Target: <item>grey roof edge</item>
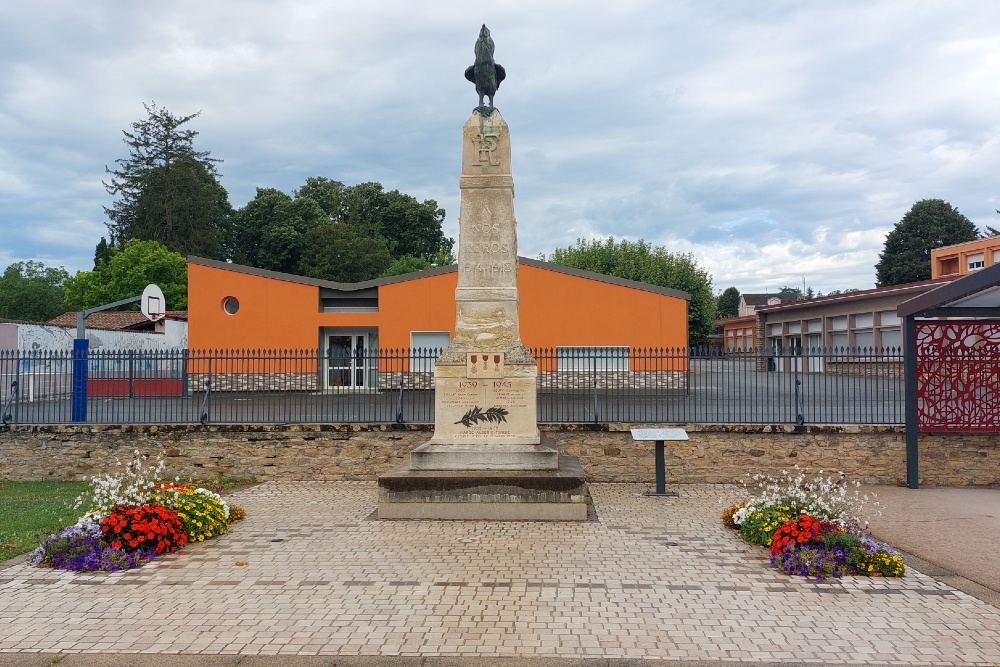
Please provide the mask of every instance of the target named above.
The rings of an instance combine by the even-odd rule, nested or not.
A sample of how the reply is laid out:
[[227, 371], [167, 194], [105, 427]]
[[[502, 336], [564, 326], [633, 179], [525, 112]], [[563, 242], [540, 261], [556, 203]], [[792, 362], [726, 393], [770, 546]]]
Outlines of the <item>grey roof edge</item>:
[[[353, 291], [408, 281], [457, 271], [457, 265], [453, 264], [395, 276], [354, 283], [340, 283], [242, 265], [190, 255], [186, 260], [191, 264], [300, 284], [349, 291]], [[682, 291], [615, 277], [524, 257], [518, 257], [518, 262], [525, 265], [578, 277], [682, 299], [690, 300], [690, 294]]]
[[606, 283], [678, 298], [690, 301], [692, 295], [683, 291], [616, 277], [576, 268], [524, 257], [518, 257], [519, 263], [533, 267]]
[[191, 264], [231, 271], [239, 273], [299, 284], [328, 288], [346, 291], [353, 291], [413, 280], [457, 271], [457, 266], [453, 264], [400, 275], [353, 283], [342, 283], [264, 269], [189, 255], [186, 260]]
[[956, 278], [946, 277], [891, 286], [825, 296], [762, 307], [757, 308], [756, 312], [764, 314], [777, 311], [789, 310], [846, 300], [874, 298], [900, 292], [916, 291], [921, 289], [932, 290], [937, 286], [946, 285], [956, 280]]
[[903, 317], [918, 315], [922, 312], [934, 308], [938, 308], [988, 288], [1000, 285], [1000, 264], [994, 264], [951, 281], [901, 303], [897, 308], [897, 315]]

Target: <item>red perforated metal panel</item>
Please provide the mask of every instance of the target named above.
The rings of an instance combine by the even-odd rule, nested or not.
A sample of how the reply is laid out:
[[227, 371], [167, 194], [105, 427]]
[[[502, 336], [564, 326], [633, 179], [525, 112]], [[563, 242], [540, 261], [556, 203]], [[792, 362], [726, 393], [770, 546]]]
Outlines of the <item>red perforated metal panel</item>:
[[976, 321], [917, 321], [916, 326], [916, 347], [918, 427], [921, 431], [1000, 431], [1000, 323]]

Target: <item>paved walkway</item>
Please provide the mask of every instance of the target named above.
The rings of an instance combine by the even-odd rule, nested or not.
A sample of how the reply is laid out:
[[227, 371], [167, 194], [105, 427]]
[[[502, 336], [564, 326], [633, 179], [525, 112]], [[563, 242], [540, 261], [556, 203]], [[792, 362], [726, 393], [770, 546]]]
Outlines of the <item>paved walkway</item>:
[[[134, 571], [112, 575], [62, 573], [19, 564], [0, 570], [0, 665], [50, 664], [47, 654], [104, 653], [199, 654], [164, 664], [236, 664], [236, 655], [635, 658], [699, 661], [810, 662], [882, 664], [995, 665], [1000, 662], [1000, 609], [913, 569], [904, 579], [849, 578], [820, 582], [787, 577], [768, 567], [765, 550], [743, 544], [719, 523], [719, 486], [681, 486], [679, 499], [642, 498], [643, 485], [590, 484], [599, 520], [579, 523], [374, 521], [375, 483], [265, 483], [237, 494], [234, 499], [250, 516], [222, 538], [193, 546]], [[62, 664], [122, 664], [109, 655], [82, 663], [82, 656], [69, 655]], [[161, 664], [156, 656], [132, 656], [137, 664]]]

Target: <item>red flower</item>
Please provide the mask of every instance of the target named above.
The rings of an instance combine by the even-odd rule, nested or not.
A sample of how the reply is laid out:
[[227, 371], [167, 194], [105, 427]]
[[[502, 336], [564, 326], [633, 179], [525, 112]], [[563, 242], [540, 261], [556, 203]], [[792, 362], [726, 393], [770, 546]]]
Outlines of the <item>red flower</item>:
[[159, 505], [147, 504], [137, 507], [116, 507], [102, 522], [102, 531], [114, 538], [112, 545], [122, 549], [123, 540], [133, 549], [138, 548], [143, 542], [156, 540], [156, 553], [170, 552], [187, 543], [187, 535], [176, 512]]

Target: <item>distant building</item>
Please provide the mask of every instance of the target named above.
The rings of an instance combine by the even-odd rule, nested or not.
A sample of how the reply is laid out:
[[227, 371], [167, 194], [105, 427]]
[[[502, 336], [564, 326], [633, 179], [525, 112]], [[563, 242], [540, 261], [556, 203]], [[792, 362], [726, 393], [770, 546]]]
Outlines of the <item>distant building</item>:
[[742, 317], [754, 314], [758, 308], [797, 301], [803, 298], [801, 291], [797, 290], [783, 290], [779, 292], [771, 294], [766, 293], [762, 294], [741, 294], [737, 317]]
[[[165, 333], [168, 321], [187, 323], [187, 311], [170, 311], [166, 313], [164, 318], [156, 322], [152, 322], [142, 313], [138, 311], [100, 311], [90, 314], [85, 321], [85, 326], [90, 329], [98, 329], [118, 331], [137, 331]], [[62, 314], [48, 321], [50, 325], [75, 328], [77, 325], [78, 313], [74, 311]]]
[[723, 352], [750, 351], [756, 349], [757, 345], [756, 332], [756, 325], [757, 317], [755, 313], [748, 315], [722, 319], [716, 321], [716, 325], [722, 327], [722, 340]]
[[931, 250], [931, 279], [948, 276], [957, 276], [966, 275], [992, 265], [1000, 263], [1000, 236], [994, 236], [958, 244], [940, 247]]
[[758, 343], [756, 331], [756, 311], [760, 308], [798, 301], [803, 298], [802, 293], [798, 290], [784, 290], [776, 293], [766, 294], [741, 294], [738, 309], [738, 316], [717, 320], [715, 324], [721, 329], [721, 343], [723, 352], [748, 351], [756, 349]]
[[953, 276], [938, 279], [852, 292], [760, 308], [757, 312], [758, 335], [764, 348], [771, 351], [795, 354], [803, 350], [807, 352], [826, 349], [859, 348], [871, 350], [886, 348], [900, 349], [903, 344], [900, 318], [895, 313], [900, 303], [953, 280]]

